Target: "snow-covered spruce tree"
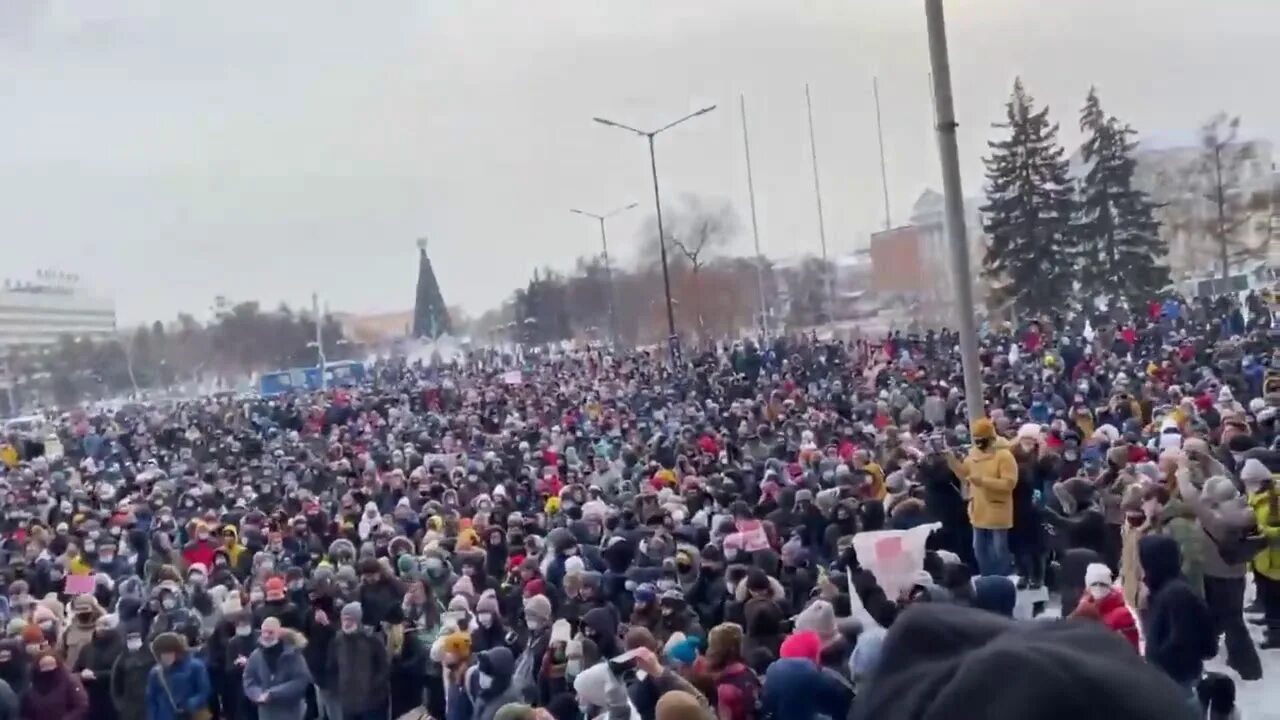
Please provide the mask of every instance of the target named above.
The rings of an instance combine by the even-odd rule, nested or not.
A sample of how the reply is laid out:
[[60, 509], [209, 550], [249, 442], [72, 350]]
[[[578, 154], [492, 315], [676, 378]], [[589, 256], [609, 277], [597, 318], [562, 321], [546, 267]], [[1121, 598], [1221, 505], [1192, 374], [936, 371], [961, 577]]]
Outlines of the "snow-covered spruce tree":
[[1170, 282], [1169, 270], [1162, 262], [1168, 251], [1167, 244], [1159, 235], [1159, 223], [1154, 216], [1155, 206], [1146, 193], [1133, 187], [1135, 163], [1133, 156], [1137, 143], [1131, 139], [1136, 133], [1131, 127], [1104, 113], [1095, 89], [1091, 88], [1080, 114], [1080, 129], [1086, 136], [1081, 152], [1087, 171], [1079, 186], [1075, 227], [1079, 240], [1081, 286], [1085, 297], [1104, 297], [1127, 300], [1131, 309], [1141, 308]]
[[1065, 152], [1057, 140], [1058, 125], [1050, 122], [1047, 107], [1038, 111], [1018, 78], [1006, 108], [1006, 122], [992, 125], [1008, 131], [1008, 138], [988, 143], [992, 155], [985, 159], [987, 204], [981, 208], [985, 229], [990, 241], [983, 265], [985, 275], [991, 280], [995, 302], [1002, 305], [1011, 302], [1017, 315], [1041, 315], [1073, 306], [1073, 288], [1077, 275], [1077, 251], [1071, 225], [1074, 201]]

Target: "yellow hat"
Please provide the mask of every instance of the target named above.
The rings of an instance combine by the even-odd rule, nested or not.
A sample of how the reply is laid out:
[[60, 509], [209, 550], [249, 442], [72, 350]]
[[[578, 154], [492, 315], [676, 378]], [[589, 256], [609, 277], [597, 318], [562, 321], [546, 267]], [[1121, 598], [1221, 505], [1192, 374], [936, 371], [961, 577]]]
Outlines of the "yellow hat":
[[561, 499], [557, 496], [552, 496], [547, 499], [543, 510], [549, 515], [555, 514], [559, 512], [561, 507]]
[[983, 417], [973, 422], [971, 426], [971, 435], [973, 439], [994, 439], [996, 435], [994, 423], [989, 418]]

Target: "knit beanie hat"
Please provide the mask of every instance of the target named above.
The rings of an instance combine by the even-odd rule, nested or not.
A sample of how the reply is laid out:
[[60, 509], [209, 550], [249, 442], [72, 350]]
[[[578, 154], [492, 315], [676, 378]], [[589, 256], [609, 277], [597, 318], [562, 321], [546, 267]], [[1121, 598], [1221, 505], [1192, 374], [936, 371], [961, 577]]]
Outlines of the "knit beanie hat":
[[795, 628], [799, 631], [813, 631], [818, 635], [824, 645], [833, 642], [838, 636], [838, 631], [834, 609], [830, 602], [823, 600], [817, 600], [804, 609], [796, 619]]
[[801, 631], [790, 634], [782, 643], [779, 652], [779, 658], [805, 658], [818, 665], [822, 648], [822, 640], [816, 632], [810, 631]]
[[45, 638], [40, 628], [36, 625], [27, 624], [20, 632], [20, 637], [23, 643], [27, 645], [38, 645], [45, 642]]
[[468, 597], [464, 595], [455, 595], [450, 601], [448, 605], [448, 612], [460, 612], [469, 613], [471, 610], [470, 601]]
[[526, 617], [531, 617], [539, 619], [545, 624], [549, 623], [552, 619], [553, 611], [550, 601], [544, 595], [535, 595], [526, 599], [523, 606]]
[[1240, 477], [1247, 490], [1251, 493], [1258, 492], [1262, 484], [1271, 478], [1271, 474], [1263, 463], [1256, 458], [1248, 458], [1240, 471]]
[[675, 663], [686, 665], [692, 665], [697, 658], [701, 643], [698, 637], [687, 637], [682, 633], [676, 632], [669, 638], [663, 653]]
[[340, 612], [342, 618], [347, 619], [351, 619], [358, 623], [362, 622], [363, 614], [363, 609], [361, 603], [357, 602], [351, 602], [343, 606]]
[[1114, 583], [1112, 574], [1108, 566], [1100, 563], [1092, 563], [1087, 566], [1085, 574], [1085, 586], [1104, 585], [1110, 586]]
[[649, 605], [655, 603], [657, 599], [657, 594], [656, 587], [650, 583], [642, 583], [634, 590], [633, 595], [635, 603]]
[[500, 615], [500, 608], [496, 594], [493, 590], [486, 590], [480, 597], [476, 605], [476, 614], [489, 613], [496, 615]]
[[167, 653], [181, 653], [187, 649], [187, 644], [185, 639], [182, 635], [170, 632], [166, 632], [158, 635], [152, 642], [152, 649], [157, 655]]

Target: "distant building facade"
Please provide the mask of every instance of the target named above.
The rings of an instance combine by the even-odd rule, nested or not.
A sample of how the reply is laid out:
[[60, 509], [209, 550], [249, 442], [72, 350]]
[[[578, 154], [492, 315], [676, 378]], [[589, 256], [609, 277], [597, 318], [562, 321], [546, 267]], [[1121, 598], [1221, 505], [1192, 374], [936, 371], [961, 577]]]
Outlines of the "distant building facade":
[[96, 294], [78, 286], [78, 278], [63, 273], [41, 271], [34, 282], [6, 281], [0, 293], [0, 351], [23, 347], [38, 347], [54, 344], [62, 334], [83, 338], [111, 336], [117, 332], [115, 304], [112, 299], [104, 295]]

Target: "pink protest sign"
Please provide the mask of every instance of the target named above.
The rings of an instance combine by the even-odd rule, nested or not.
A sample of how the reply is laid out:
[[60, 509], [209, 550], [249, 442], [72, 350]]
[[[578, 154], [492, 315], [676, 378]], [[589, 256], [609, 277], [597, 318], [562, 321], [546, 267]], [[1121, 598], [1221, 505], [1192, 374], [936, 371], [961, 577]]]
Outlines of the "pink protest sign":
[[88, 575], [69, 575], [65, 577], [64, 592], [69, 595], [93, 594], [95, 588], [95, 581], [93, 577]]

